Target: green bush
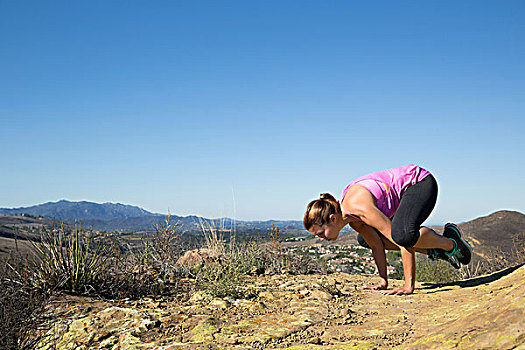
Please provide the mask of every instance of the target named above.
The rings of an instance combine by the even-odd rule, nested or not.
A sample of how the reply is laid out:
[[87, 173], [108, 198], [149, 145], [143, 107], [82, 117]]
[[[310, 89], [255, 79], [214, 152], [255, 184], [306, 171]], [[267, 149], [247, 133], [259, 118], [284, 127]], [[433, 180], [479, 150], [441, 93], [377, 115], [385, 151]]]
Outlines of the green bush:
[[239, 267], [230, 261], [227, 263], [215, 262], [202, 267], [197, 273], [196, 281], [199, 289], [204, 290], [213, 296], [221, 298], [228, 297], [236, 299], [239, 298], [250, 298], [254, 293], [245, 289], [246, 281], [246, 276]]
[[447, 262], [439, 260], [440, 261], [433, 261], [427, 258], [423, 257], [416, 260], [416, 280], [422, 282], [447, 283], [453, 282], [461, 279], [457, 269], [455, 269]]

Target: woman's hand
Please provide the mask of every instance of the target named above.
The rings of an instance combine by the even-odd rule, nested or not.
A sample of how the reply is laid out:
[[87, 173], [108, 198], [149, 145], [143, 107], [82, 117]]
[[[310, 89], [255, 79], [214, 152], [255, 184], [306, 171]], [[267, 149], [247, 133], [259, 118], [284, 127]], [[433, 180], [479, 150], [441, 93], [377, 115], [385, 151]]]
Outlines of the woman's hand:
[[414, 289], [412, 288], [406, 287], [403, 287], [399, 288], [394, 288], [394, 289], [383, 292], [381, 292], [381, 294], [386, 295], [405, 295], [412, 294]]

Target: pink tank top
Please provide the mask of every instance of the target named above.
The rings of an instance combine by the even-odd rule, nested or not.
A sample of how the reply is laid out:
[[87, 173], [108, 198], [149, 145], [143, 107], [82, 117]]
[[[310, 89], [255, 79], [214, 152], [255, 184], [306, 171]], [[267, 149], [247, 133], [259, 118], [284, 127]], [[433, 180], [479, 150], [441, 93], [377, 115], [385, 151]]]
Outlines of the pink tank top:
[[[376, 200], [376, 204], [378, 209], [389, 218], [393, 217], [399, 205], [400, 200], [407, 188], [419, 182], [431, 173], [426, 170], [413, 164], [397, 167], [365, 175], [354, 180], [346, 186], [341, 195], [339, 202], [342, 202], [349, 188], [354, 185], [359, 185], [367, 189], [373, 195]], [[345, 208], [342, 209], [349, 215]]]

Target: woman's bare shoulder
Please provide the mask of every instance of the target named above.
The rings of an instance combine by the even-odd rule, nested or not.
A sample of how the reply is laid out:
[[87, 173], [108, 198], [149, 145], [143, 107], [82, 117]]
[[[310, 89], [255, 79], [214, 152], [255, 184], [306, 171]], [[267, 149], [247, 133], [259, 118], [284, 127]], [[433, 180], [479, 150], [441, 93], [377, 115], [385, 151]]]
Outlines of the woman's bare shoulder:
[[358, 202], [364, 199], [369, 199], [367, 198], [373, 197], [369, 190], [363, 186], [359, 185], [360, 184], [355, 184], [350, 187], [347, 191], [343, 200], [345, 202], [349, 204], [353, 204], [352, 203], [357, 201]]
[[343, 206], [348, 210], [351, 214], [360, 212], [363, 208], [368, 206], [371, 204], [375, 205], [375, 199], [369, 191], [364, 187], [356, 184], [350, 187], [346, 193], [342, 201]]

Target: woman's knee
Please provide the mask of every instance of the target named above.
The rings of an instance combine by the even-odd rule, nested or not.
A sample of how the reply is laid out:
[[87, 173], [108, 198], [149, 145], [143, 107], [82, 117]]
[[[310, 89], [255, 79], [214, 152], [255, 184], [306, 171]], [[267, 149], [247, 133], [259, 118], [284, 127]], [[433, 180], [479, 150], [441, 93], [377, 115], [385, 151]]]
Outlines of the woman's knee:
[[398, 229], [392, 228], [392, 238], [394, 242], [400, 246], [409, 248], [414, 246], [418, 240], [420, 235], [419, 231], [419, 227], [413, 226], [411, 225], [402, 229]]

